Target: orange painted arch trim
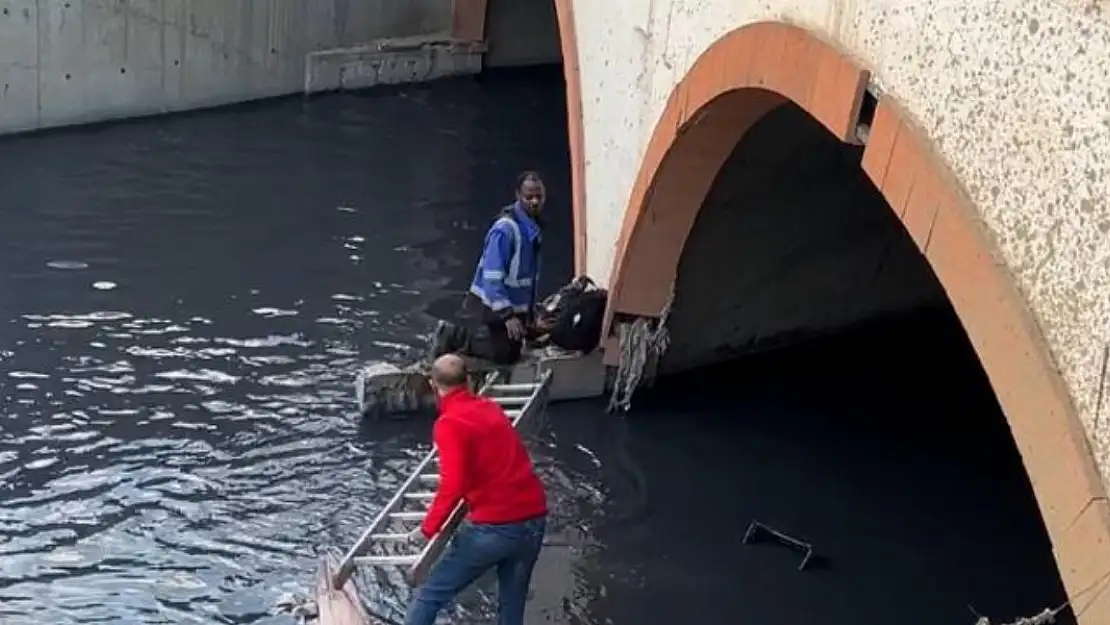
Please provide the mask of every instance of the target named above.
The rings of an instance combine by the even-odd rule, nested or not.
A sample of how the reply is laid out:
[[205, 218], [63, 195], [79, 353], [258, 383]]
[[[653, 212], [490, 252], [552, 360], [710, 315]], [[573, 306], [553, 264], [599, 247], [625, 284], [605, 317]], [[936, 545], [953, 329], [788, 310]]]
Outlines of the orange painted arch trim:
[[487, 16], [488, 0], [452, 0], [452, 13], [451, 36], [463, 41], [484, 41]]
[[566, 94], [569, 143], [572, 181], [573, 241], [575, 272], [580, 275], [586, 271], [587, 249], [587, 226], [585, 192], [585, 175], [584, 128], [579, 59], [573, 4], [573, 0], [555, 0], [562, 55]]
[[[1084, 430], [1031, 313], [996, 254], [995, 244], [956, 180], [892, 99], [879, 100], [861, 165], [895, 211], [937, 275], [973, 344], [1011, 427], [1053, 545], [1062, 580], [1084, 625], [1110, 624], [1110, 589], [1092, 593], [1110, 572], [1110, 505]], [[655, 316], [662, 310], [674, 280], [685, 242], [718, 170], [745, 132], [769, 110], [789, 100], [799, 104], [841, 140], [852, 140], [869, 73], [835, 47], [799, 27], [777, 23], [755, 23], [730, 32], [709, 47], [672, 92], [649, 141], [624, 216], [614, 256], [606, 327], [617, 313]]]

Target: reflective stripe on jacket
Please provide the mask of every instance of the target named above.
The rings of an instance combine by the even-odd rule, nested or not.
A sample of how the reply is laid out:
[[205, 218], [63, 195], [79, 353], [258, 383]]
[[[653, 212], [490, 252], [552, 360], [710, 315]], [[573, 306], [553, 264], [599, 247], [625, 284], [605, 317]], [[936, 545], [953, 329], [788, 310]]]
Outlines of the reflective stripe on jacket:
[[541, 239], [540, 227], [523, 209], [517, 202], [504, 209], [487, 233], [481, 258], [470, 287], [470, 292], [495, 313], [501, 314], [530, 312], [535, 304], [535, 290], [540, 268], [539, 246]]

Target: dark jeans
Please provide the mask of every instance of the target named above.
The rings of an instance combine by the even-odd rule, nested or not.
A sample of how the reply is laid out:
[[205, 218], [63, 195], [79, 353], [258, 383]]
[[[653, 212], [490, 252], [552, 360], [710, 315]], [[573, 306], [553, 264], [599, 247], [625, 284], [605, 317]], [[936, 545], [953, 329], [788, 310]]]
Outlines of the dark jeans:
[[[505, 325], [505, 320], [497, 315], [473, 296], [467, 295], [460, 309], [457, 320], [452, 323], [447, 323], [436, 349], [436, 356], [446, 353], [458, 353], [490, 361], [499, 365], [511, 365], [520, 359], [524, 341], [514, 341], [509, 338]], [[530, 315], [520, 314], [516, 316], [527, 330], [530, 326]]]
[[498, 579], [498, 625], [522, 625], [526, 600], [533, 570], [541, 548], [547, 520], [542, 517], [520, 523], [502, 524], [478, 524], [464, 521], [441, 559], [432, 569], [427, 580], [418, 590], [407, 611], [405, 625], [432, 625], [441, 609], [489, 569], [496, 567]]

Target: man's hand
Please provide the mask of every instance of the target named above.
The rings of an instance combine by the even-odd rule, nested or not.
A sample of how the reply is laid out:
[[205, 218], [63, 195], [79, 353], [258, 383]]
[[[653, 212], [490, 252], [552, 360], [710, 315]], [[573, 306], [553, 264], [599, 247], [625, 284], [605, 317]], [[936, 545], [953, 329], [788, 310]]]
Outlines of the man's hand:
[[537, 316], [534, 325], [534, 326], [538, 334], [543, 334], [549, 333], [555, 326], [555, 320], [541, 315], [542, 316]]
[[505, 327], [509, 338], [514, 341], [518, 341], [523, 340], [525, 333], [524, 325], [518, 317], [513, 316], [505, 321]]
[[422, 529], [419, 525], [416, 528], [409, 532], [408, 537], [409, 542], [423, 542], [425, 539]]

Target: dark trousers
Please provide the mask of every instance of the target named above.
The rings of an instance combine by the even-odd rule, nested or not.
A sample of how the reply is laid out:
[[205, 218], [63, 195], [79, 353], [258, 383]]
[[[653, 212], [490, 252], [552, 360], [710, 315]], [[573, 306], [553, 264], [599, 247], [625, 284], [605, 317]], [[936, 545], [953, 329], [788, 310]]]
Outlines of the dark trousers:
[[498, 625], [523, 625], [524, 610], [532, 574], [542, 546], [546, 523], [546, 516], [520, 523], [500, 524], [480, 524], [464, 521], [441, 560], [434, 565], [426, 582], [417, 590], [406, 615], [405, 625], [433, 625], [437, 614], [464, 589], [492, 567], [496, 569], [498, 581]]
[[[471, 295], [465, 296], [456, 321], [446, 323], [441, 336], [437, 337], [436, 356], [445, 353], [457, 353], [490, 361], [499, 365], [511, 365], [520, 359], [523, 347], [523, 341], [510, 339], [505, 324], [505, 320]], [[521, 322], [528, 334], [531, 325], [530, 314], [515, 315]]]

